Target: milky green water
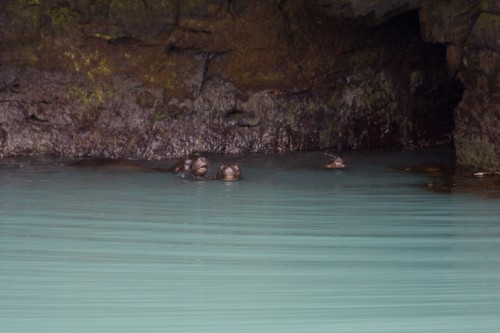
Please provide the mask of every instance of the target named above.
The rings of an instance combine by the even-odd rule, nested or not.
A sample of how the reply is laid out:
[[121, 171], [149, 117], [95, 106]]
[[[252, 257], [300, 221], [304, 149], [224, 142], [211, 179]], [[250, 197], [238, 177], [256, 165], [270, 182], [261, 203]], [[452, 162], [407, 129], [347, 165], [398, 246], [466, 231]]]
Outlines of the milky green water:
[[466, 332], [497, 333], [500, 326], [500, 200], [474, 195], [432, 193], [417, 185], [426, 182], [426, 176], [402, 173], [387, 167], [396, 164], [416, 164], [432, 159], [450, 159], [450, 153], [351, 153], [344, 156], [350, 168], [342, 171], [324, 170], [318, 167], [328, 159], [320, 153], [267, 156], [233, 157], [241, 165], [245, 178], [242, 182], [195, 181], [168, 174], [110, 170], [75, 169], [45, 160], [0, 160], [0, 331], [12, 333], [131, 332], [371, 332]]

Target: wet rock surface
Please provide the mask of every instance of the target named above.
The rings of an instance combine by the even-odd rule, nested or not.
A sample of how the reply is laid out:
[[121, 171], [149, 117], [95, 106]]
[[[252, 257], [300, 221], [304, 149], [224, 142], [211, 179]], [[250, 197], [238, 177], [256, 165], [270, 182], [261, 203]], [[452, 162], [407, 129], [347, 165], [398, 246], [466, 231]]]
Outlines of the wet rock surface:
[[454, 142], [457, 154], [457, 160], [460, 164], [483, 168], [493, 171], [500, 169], [500, 39], [500, 9], [499, 2], [495, 0], [485, 1], [433, 1], [425, 2], [420, 13], [420, 18], [424, 39], [432, 42], [447, 43], [447, 62], [450, 73], [455, 73], [460, 79], [464, 86], [465, 90], [461, 101], [455, 110], [454, 119]]
[[330, 15], [340, 17], [344, 17], [360, 19], [369, 24], [375, 24], [392, 17], [407, 11], [417, 9], [421, 6], [423, 0], [380, 0], [376, 1], [354, 0], [317, 0], [317, 2], [322, 8], [326, 12]]
[[[388, 1], [326, 0], [316, 0], [327, 15], [338, 17], [352, 17], [365, 24], [375, 24], [413, 8], [419, 8], [419, 18], [421, 33], [424, 40], [434, 43], [441, 43], [446, 46], [446, 60], [449, 74], [459, 78], [465, 89], [461, 102], [455, 110], [453, 119], [454, 125], [453, 134], [458, 164], [494, 170], [500, 170], [500, 123], [500, 44], [500, 2], [496, 0], [428, 0], [418, 1], [392, 0]], [[435, 111], [431, 111], [428, 116], [436, 115]], [[433, 101], [439, 101], [439, 97], [434, 96]], [[447, 91], [443, 90], [441, 94], [445, 95]]]
[[[420, 24], [439, 29], [439, 13], [424, 21], [422, 13], [435, 2], [417, 1], [233, 1], [215, 0], [193, 1], [72, 1], [8, 1], [0, 16], [0, 56], [0, 155], [44, 154], [149, 159], [179, 157], [195, 151], [216, 153], [275, 152], [320, 149], [415, 149], [451, 142], [453, 109], [463, 94], [457, 75], [465, 83], [460, 46], [467, 43], [480, 51], [484, 44], [494, 51], [495, 39], [490, 32], [491, 17], [475, 19], [494, 10], [465, 6], [465, 13], [474, 13], [469, 23], [475, 37], [469, 39], [466, 27], [451, 40], [435, 38], [435, 29], [421, 28]], [[464, 118], [457, 113], [454, 131], [459, 153], [468, 156], [477, 143], [460, 130]], [[479, 75], [496, 88], [494, 53], [490, 53], [491, 68], [481, 59]], [[489, 126], [477, 138], [491, 147], [495, 135]], [[425, 44], [420, 36], [425, 29], [428, 40], [449, 45]], [[499, 103], [488, 93], [489, 99], [483, 110]], [[468, 113], [471, 103], [464, 97], [461, 106]], [[479, 152], [475, 161], [482, 164], [487, 155]], [[451, 71], [450, 63], [457, 63], [457, 68]], [[446, 1], [438, 1], [441, 7], [446, 8]], [[406, 12], [419, 7], [421, 12]]]

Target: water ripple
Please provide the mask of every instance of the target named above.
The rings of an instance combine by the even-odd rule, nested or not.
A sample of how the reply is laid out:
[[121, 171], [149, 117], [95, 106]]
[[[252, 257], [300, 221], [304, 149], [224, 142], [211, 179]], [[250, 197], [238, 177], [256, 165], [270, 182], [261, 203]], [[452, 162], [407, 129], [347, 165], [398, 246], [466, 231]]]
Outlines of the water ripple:
[[317, 167], [321, 154], [299, 154], [285, 157], [247, 157], [244, 161], [245, 180], [238, 183], [207, 181], [195, 182], [170, 175], [94, 170], [74, 170], [51, 164], [31, 165], [24, 160], [22, 168], [6, 168], [0, 176], [0, 305], [0, 327], [6, 332], [280, 332], [496, 332], [500, 324], [500, 207], [498, 200], [475, 198], [465, 195], [440, 195], [405, 185], [420, 181], [419, 176], [396, 173], [387, 167], [402, 155], [350, 155], [351, 169], [340, 172], [325, 172]]

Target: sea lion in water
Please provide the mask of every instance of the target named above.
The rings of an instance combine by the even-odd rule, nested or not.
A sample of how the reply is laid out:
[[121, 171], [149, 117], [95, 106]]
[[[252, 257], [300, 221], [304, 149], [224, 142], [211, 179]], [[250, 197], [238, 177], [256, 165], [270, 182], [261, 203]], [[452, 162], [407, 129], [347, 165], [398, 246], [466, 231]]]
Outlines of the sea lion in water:
[[203, 177], [207, 173], [209, 165], [208, 159], [206, 157], [197, 155], [190, 155], [185, 158], [179, 159], [173, 166], [168, 169], [168, 171], [176, 173], [186, 174], [191, 175], [197, 177]]
[[345, 169], [346, 167], [345, 163], [342, 158], [337, 156], [333, 156], [334, 159], [329, 162], [325, 165], [326, 168], [333, 169]]
[[228, 181], [232, 181], [241, 180], [242, 176], [241, 171], [237, 163], [233, 163], [229, 164], [221, 164], [215, 177], [215, 178], [221, 180]]
[[172, 166], [168, 168], [162, 167], [157, 167], [144, 164], [139, 161], [118, 159], [96, 158], [91, 158], [75, 161], [67, 164], [71, 166], [93, 168], [113, 168], [146, 172], [168, 172], [189, 175], [196, 177], [202, 177], [207, 173], [209, 164], [207, 158], [199, 155], [191, 155], [187, 157], [180, 159]]

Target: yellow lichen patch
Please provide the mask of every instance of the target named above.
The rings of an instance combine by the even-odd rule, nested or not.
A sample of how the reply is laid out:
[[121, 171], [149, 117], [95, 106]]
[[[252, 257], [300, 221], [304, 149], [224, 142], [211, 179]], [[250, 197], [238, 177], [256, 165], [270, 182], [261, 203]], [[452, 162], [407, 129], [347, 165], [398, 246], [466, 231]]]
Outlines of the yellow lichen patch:
[[66, 87], [69, 99], [79, 98], [84, 104], [89, 104], [91, 100], [89, 91], [87, 91], [84, 87], [79, 84], [75, 83], [69, 83]]
[[148, 85], [152, 86], [154, 85], [156, 80], [155, 81], [155, 77], [148, 74], [145, 74], [144, 76], [144, 80]]
[[286, 84], [287, 75], [284, 71], [286, 67], [280, 68], [280, 64], [281, 54], [273, 51], [265, 51], [254, 50], [244, 53], [238, 53], [227, 59], [225, 71], [232, 81], [242, 89], [268, 89], [282, 86]]
[[69, 51], [64, 51], [64, 56], [70, 60], [72, 60], [71, 61], [73, 65], [73, 69], [77, 72], [79, 72], [81, 68], [78, 60], [74, 60], [76, 59], [76, 54], [72, 51], [67, 50]]
[[102, 85], [97, 83], [90, 88], [77, 83], [71, 83], [67, 85], [67, 90], [68, 98], [73, 99], [79, 99], [84, 107], [97, 106], [101, 106], [105, 102], [106, 98], [110, 97]]
[[95, 85], [93, 91], [93, 95], [98, 104], [102, 104], [104, 103], [106, 98], [106, 94], [103, 87], [100, 85]]
[[108, 41], [113, 39], [115, 37], [111, 36], [113, 35], [102, 33], [97, 32], [92, 35], [92, 36], [96, 38], [101, 39]]
[[[307, 24], [314, 25], [314, 31], [318, 30], [320, 37], [302, 36], [299, 30], [287, 28], [287, 21], [284, 13], [277, 8], [276, 3], [267, 2], [253, 2], [248, 4], [249, 8], [240, 15], [233, 18], [230, 26], [226, 21], [226, 26], [222, 25], [223, 20], [214, 27], [216, 36], [212, 39], [223, 46], [231, 48], [232, 52], [218, 63], [210, 64], [209, 71], [222, 73], [241, 89], [277, 89], [283, 91], [299, 91], [306, 90], [312, 78], [320, 71], [333, 66], [335, 60], [329, 47], [322, 47], [322, 43], [331, 44], [329, 40], [333, 39], [330, 27], [323, 27], [315, 21]], [[287, 5], [293, 13], [287, 12], [287, 15], [302, 15], [302, 6]]]
[[87, 72], [87, 76], [93, 80], [95, 80], [97, 76], [98, 77], [107, 76], [111, 74], [112, 72], [106, 59], [101, 58], [97, 58], [96, 61], [95, 65]]
[[67, 25], [72, 21], [72, 14], [69, 9], [70, 8], [64, 7], [57, 7], [46, 11], [46, 14], [50, 17], [51, 21], [52, 24], [58, 27], [61, 27]]
[[106, 99], [110, 98], [111, 92], [105, 90], [105, 89], [101, 84], [97, 83], [90, 87], [84, 86], [77, 83], [72, 83], [67, 85], [67, 97], [72, 100], [79, 100], [76, 104], [81, 106], [81, 112], [80, 117], [81, 125], [86, 126], [90, 126], [98, 120], [105, 103]]
[[191, 87], [187, 85], [186, 81], [195, 76], [201, 70], [199, 62], [189, 54], [176, 53], [166, 54], [163, 48], [159, 47], [149, 47], [147, 48], [139, 48], [120, 53], [119, 58], [110, 58], [110, 62], [124, 70], [124, 69], [133, 74], [150, 87], [166, 88], [169, 92], [169, 96], [175, 96], [179, 98], [185, 98], [192, 97], [193, 93]]
[[62, 54], [65, 54], [63, 55], [72, 60], [76, 59], [75, 58], [75, 54], [71, 51], [66, 51]]

